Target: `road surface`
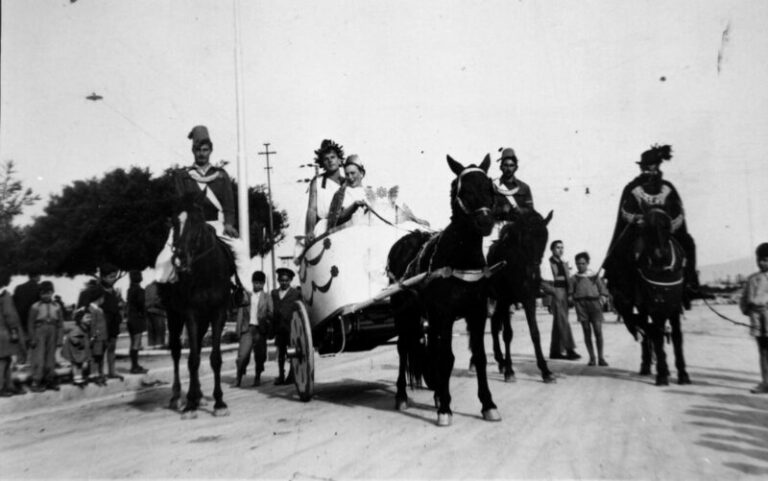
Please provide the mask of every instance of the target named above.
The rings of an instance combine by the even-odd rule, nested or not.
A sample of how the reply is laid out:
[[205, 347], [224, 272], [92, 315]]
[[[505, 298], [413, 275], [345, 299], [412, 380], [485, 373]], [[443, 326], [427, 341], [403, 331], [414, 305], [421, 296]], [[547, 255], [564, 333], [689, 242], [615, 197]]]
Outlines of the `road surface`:
[[[515, 315], [513, 351], [518, 382], [508, 384], [491, 364], [491, 390], [504, 420], [498, 424], [482, 421], [474, 376], [467, 370], [469, 357], [463, 322], [455, 324], [454, 350], [457, 358], [451, 385], [454, 411], [453, 427], [436, 427], [431, 391], [411, 392], [413, 406], [405, 413], [393, 411], [397, 359], [394, 345], [384, 345], [372, 351], [318, 359], [316, 366], [316, 396], [310, 403], [299, 402], [293, 388], [271, 385], [277, 367], [269, 362], [262, 387], [245, 389], [223, 388], [232, 415], [218, 419], [210, 415], [211, 402], [196, 420], [181, 421], [179, 414], [165, 408], [171, 392], [167, 384], [123, 396], [52, 406], [6, 416], [0, 422], [0, 461], [3, 479], [32, 478], [252, 478], [285, 479], [484, 479], [515, 478], [538, 479], [768, 479], [768, 397], [748, 393], [759, 378], [756, 346], [744, 328], [721, 321], [704, 306], [696, 306], [683, 321], [686, 353], [693, 386], [674, 385], [658, 388], [650, 377], [638, 377], [639, 347], [611, 314], [605, 326], [607, 368], [585, 366], [587, 361], [550, 361], [550, 366], [559, 376], [556, 384], [542, 384], [535, 365], [525, 322]], [[552, 317], [540, 311], [540, 321], [547, 351]], [[225, 357], [225, 382], [233, 381], [232, 352]], [[717, 306], [728, 316], [742, 320], [735, 306]], [[585, 355], [580, 327], [572, 323], [581, 354]], [[210, 396], [212, 379], [203, 379], [203, 391]]]

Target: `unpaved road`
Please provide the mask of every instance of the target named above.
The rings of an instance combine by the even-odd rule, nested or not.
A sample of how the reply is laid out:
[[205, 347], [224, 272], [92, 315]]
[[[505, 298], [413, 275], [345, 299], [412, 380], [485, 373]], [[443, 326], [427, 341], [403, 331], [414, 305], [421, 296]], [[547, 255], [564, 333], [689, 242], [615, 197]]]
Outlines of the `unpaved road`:
[[[514, 350], [518, 382], [506, 384], [491, 364], [491, 391], [504, 419], [498, 424], [481, 420], [475, 379], [467, 370], [469, 356], [463, 323], [456, 323], [454, 348], [457, 359], [452, 382], [454, 425], [445, 429], [436, 427], [431, 391], [411, 392], [414, 405], [406, 414], [392, 410], [397, 360], [394, 345], [386, 345], [369, 352], [319, 359], [316, 367], [317, 394], [310, 403], [298, 402], [292, 387], [273, 387], [274, 362], [267, 366], [267, 382], [260, 388], [224, 389], [231, 416], [218, 419], [203, 411], [196, 420], [182, 421], [177, 413], [164, 408], [171, 394], [168, 385], [143, 391], [132, 400], [115, 399], [58, 406], [0, 419], [0, 478], [111, 478], [440, 479], [536, 478], [541, 479], [768, 479], [768, 397], [748, 393], [758, 379], [756, 346], [743, 328], [728, 324], [698, 305], [683, 322], [691, 386], [655, 387], [652, 378], [636, 376], [640, 348], [610, 315], [605, 330], [609, 368], [587, 367], [583, 361], [550, 361], [551, 367], [560, 376], [556, 384], [545, 385], [540, 381], [524, 321], [516, 314]], [[551, 318], [543, 313], [540, 320], [547, 352]], [[579, 325], [572, 324], [581, 354], [585, 354]], [[718, 307], [732, 318], [741, 318], [734, 306]], [[225, 360], [227, 382], [232, 381], [231, 354]], [[211, 393], [212, 383], [209, 377], [202, 382], [205, 393]]]

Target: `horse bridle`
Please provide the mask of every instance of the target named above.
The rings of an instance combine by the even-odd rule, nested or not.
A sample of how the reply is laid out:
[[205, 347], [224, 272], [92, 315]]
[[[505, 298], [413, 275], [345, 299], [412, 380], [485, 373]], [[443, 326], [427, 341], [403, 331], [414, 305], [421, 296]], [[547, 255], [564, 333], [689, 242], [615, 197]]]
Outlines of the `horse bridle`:
[[473, 172], [478, 172], [483, 174], [487, 179], [487, 173], [478, 167], [468, 167], [461, 172], [458, 176], [455, 192], [453, 199], [465, 214], [469, 216], [485, 213], [490, 215], [493, 210], [489, 207], [480, 207], [472, 211], [467, 207], [460, 197], [461, 187], [461, 182], [464, 175]]

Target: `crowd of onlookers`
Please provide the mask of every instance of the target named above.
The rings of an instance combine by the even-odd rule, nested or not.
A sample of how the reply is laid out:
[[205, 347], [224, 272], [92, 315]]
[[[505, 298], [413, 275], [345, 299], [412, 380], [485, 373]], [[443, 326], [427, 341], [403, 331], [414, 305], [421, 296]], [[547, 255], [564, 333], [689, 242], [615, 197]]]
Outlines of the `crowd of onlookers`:
[[53, 281], [42, 281], [39, 272], [30, 272], [28, 280], [15, 288], [12, 295], [6, 288], [10, 282], [10, 273], [0, 268], [0, 384], [0, 396], [4, 397], [24, 393], [25, 389], [14, 382], [14, 372], [26, 371], [30, 380], [29, 391], [38, 392], [46, 390], [58, 390], [61, 370], [69, 363], [73, 383], [81, 387], [90, 382], [104, 386], [107, 379], [123, 379], [116, 369], [116, 353], [117, 341], [124, 319], [130, 340], [130, 374], [142, 374], [148, 371], [137, 362], [145, 331], [149, 347], [165, 347], [166, 329], [165, 313], [154, 282], [143, 288], [141, 272], [132, 270], [129, 274], [131, 283], [125, 299], [115, 284], [118, 278], [118, 268], [107, 263], [101, 267], [97, 278], [91, 279], [80, 293], [76, 306], [67, 307], [55, 291]]

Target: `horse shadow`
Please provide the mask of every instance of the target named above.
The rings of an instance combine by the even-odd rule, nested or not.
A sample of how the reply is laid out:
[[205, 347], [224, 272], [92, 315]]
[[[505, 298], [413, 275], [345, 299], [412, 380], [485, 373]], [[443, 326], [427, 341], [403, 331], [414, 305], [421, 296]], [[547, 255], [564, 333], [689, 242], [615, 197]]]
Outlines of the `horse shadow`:
[[710, 403], [692, 405], [685, 413], [693, 418], [690, 424], [706, 430], [695, 444], [723, 453], [736, 454], [749, 458], [753, 462], [735, 461], [723, 462], [724, 466], [734, 470], [741, 474], [768, 476], [768, 406], [764, 398], [746, 393], [705, 393], [677, 390], [669, 390], [672, 394], [701, 396]]
[[[392, 381], [380, 379], [376, 381], [363, 381], [347, 378], [338, 381], [322, 382], [316, 382], [314, 386], [314, 393], [311, 402], [321, 402], [333, 404], [347, 408], [352, 407], [361, 407], [398, 415], [404, 415], [427, 424], [434, 425], [436, 417], [436, 409], [434, 404], [419, 402], [409, 397], [408, 409], [404, 411], [397, 411], [394, 406], [395, 402], [396, 386]], [[270, 385], [263, 392], [266, 396], [292, 402], [303, 403], [296, 394], [293, 385], [272, 388]], [[483, 420], [481, 415], [454, 410], [454, 415], [472, 419]], [[427, 391], [426, 389], [416, 388], [416, 391]]]

